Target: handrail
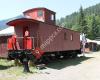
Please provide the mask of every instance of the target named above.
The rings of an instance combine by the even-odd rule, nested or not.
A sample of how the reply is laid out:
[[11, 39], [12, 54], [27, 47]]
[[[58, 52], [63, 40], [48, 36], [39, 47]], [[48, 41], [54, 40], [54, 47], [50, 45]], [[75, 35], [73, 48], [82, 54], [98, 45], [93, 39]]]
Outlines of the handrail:
[[[16, 41], [17, 50], [24, 50], [24, 46], [23, 44], [24, 42], [23, 41], [24, 37], [18, 37], [17, 36]], [[35, 39], [36, 39], [38, 38], [36, 37], [27, 37], [32, 39], [32, 49], [35, 49]], [[36, 41], [36, 46], [38, 44], [37, 39]], [[12, 49], [13, 51], [13, 48]], [[9, 50], [9, 49], [8, 48], [8, 50]], [[15, 50], [16, 50], [16, 49], [15, 48]]]

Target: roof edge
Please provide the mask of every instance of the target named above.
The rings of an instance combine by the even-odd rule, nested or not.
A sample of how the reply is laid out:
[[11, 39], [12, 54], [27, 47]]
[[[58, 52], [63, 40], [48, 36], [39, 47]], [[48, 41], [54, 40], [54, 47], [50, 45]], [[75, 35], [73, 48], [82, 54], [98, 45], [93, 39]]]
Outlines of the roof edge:
[[45, 10], [51, 11], [51, 12], [55, 14], [57, 13], [49, 9], [42, 7], [38, 7], [36, 8], [29, 9], [23, 12], [24, 14], [31, 11], [44, 9]]

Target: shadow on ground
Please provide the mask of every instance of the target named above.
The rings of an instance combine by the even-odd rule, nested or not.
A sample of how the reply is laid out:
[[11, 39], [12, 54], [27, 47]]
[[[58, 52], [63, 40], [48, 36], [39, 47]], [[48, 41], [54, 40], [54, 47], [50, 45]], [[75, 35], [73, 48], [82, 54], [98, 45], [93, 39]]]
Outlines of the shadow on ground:
[[47, 67], [60, 70], [60, 69], [70, 66], [75, 66], [79, 64], [82, 64], [80, 63], [91, 58], [94, 58], [92, 57], [78, 57], [74, 59], [65, 59], [57, 60], [53, 62], [48, 64]]
[[13, 65], [8, 66], [0, 65], [0, 70], [3, 70], [13, 67]]

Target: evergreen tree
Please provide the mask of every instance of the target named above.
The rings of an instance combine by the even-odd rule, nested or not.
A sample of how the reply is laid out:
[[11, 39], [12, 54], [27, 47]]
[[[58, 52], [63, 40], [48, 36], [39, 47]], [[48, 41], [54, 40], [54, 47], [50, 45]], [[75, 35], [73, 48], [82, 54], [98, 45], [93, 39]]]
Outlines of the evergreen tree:
[[79, 19], [80, 31], [82, 33], [87, 34], [88, 32], [87, 21], [86, 23], [85, 17], [82, 6], [81, 5], [79, 15]]
[[95, 15], [94, 15], [92, 20], [91, 33], [91, 38], [94, 39], [98, 36], [99, 29], [95, 18]]
[[[92, 27], [93, 23], [92, 25], [93, 21], [93, 16], [95, 13], [95, 18], [96, 22], [95, 22], [98, 27], [95, 28], [98, 28], [97, 31], [93, 31], [96, 32], [97, 35], [95, 36], [100, 37], [100, 2], [99, 4], [92, 6], [89, 7], [83, 10], [82, 6], [80, 9], [80, 12], [75, 12], [70, 15], [66, 15], [68, 16], [62, 18], [58, 21], [57, 21], [59, 25], [62, 25], [64, 23], [66, 28], [68, 28], [76, 31], [80, 31], [82, 33], [83, 32], [88, 35], [85, 36], [89, 38], [90, 39], [94, 39], [92, 38], [93, 36], [92, 32], [93, 32], [91, 25]], [[82, 26], [85, 25], [84, 27]], [[80, 13], [81, 11], [81, 15]], [[82, 15], [84, 16], [81, 16]], [[82, 29], [83, 28], [85, 29]]]

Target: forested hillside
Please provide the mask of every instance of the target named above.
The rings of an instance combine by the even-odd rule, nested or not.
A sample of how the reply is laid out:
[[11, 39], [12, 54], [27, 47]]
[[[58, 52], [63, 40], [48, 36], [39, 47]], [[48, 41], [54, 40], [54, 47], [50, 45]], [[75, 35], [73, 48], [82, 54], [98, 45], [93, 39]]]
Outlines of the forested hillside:
[[8, 27], [6, 24], [8, 22], [15, 19], [20, 18], [24, 18], [22, 17], [24, 16], [21, 15], [11, 18], [3, 20], [0, 21], [0, 30], [2, 30]]
[[[98, 4], [97, 4], [88, 8], [84, 9], [83, 10], [82, 5], [80, 8], [78, 12], [76, 12], [72, 13], [72, 14], [60, 19], [61, 20], [57, 20], [57, 25], [63, 25], [63, 26], [73, 30], [80, 31], [82, 33], [84, 33], [86, 34], [88, 38], [93, 39], [97, 38], [95, 37], [100, 37], [100, 3]], [[84, 28], [83, 32], [82, 31], [82, 25]]]

